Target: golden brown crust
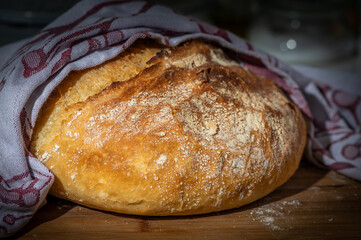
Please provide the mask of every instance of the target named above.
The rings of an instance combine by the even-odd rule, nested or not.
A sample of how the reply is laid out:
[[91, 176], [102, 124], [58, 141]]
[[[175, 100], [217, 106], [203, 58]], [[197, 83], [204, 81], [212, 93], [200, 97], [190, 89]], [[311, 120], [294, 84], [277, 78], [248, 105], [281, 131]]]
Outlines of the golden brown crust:
[[[107, 84], [96, 90], [86, 90], [88, 97], [65, 104], [71, 96], [67, 82], [60, 85], [43, 108], [31, 142], [31, 151], [49, 167], [56, 178], [50, 194], [96, 208], [123, 213], [146, 215], [181, 215], [205, 213], [238, 207], [261, 198], [288, 180], [297, 169], [306, 140], [306, 127], [301, 113], [270, 80], [258, 76], [228, 59], [220, 49], [199, 41], [194, 41], [172, 49], [156, 48], [145, 56], [135, 52], [150, 49], [146, 44], [136, 45], [114, 61], [120, 66], [126, 65], [125, 60], [131, 55], [143, 64], [132, 76], [116, 82], [113, 75], [119, 75], [119, 69], [109, 69], [107, 64], [69, 77], [94, 79], [92, 72], [104, 67], [108, 74]], [[55, 92], [65, 92], [54, 101]]]

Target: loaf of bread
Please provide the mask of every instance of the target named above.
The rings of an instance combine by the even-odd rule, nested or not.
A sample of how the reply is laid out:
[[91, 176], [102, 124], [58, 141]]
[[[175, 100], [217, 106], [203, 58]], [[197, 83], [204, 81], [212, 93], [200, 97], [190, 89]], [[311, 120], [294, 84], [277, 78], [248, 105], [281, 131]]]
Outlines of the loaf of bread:
[[173, 48], [163, 46], [151, 40], [139, 40], [116, 58], [90, 69], [70, 73], [52, 93], [40, 111], [31, 140], [31, 152], [43, 162], [56, 176], [50, 191], [52, 195], [98, 209], [128, 214], [162, 216], [200, 214], [240, 207], [266, 195], [287, 181], [296, 172], [306, 143], [306, 125], [300, 111], [271, 80], [257, 75], [234, 61], [218, 46], [199, 40], [190, 41]]

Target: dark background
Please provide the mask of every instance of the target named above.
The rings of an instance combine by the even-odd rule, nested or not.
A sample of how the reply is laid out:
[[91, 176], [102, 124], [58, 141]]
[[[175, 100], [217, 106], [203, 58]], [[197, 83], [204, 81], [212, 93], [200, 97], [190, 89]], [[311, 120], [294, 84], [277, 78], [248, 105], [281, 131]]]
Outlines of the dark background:
[[[184, 0], [180, 1], [150, 0], [150, 2], [162, 4], [228, 30], [248, 40], [256, 46], [278, 57], [287, 62], [310, 65], [338, 67], [344, 69], [361, 73], [361, 59], [359, 53], [360, 45], [360, 24], [361, 0], [232, 0]], [[0, 0], [0, 46], [33, 36], [49, 23], [79, 1], [75, 0]]]

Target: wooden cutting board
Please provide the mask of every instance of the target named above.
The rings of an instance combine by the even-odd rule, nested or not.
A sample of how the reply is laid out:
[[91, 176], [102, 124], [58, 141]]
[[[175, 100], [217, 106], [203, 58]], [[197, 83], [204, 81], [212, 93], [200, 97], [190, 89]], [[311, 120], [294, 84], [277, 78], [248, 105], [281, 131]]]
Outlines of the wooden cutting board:
[[48, 197], [48, 203], [38, 211], [31, 221], [16, 235], [14, 239], [127, 239], [248, 239], [345, 239], [361, 239], [361, 183], [350, 179], [335, 172], [317, 168], [304, 161], [294, 176], [284, 185], [266, 197], [256, 202], [242, 208], [211, 214], [187, 217], [142, 217], [117, 214], [95, 210], [52, 197]]

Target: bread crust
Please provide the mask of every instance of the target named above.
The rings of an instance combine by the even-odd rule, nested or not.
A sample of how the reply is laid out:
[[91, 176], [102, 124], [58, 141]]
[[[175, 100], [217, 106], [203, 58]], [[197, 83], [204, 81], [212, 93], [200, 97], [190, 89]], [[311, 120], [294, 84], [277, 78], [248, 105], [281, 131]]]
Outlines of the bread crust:
[[31, 151], [55, 174], [55, 181], [50, 191], [52, 195], [94, 208], [128, 214], [161, 216], [201, 214], [239, 207], [254, 201], [266, 195], [288, 180], [297, 169], [306, 141], [306, 125], [301, 112], [270, 79], [260, 77], [228, 58], [220, 48], [201, 41], [191, 41], [174, 48], [166, 48], [148, 41], [137, 43], [116, 59], [86, 71], [72, 73], [54, 91], [40, 112], [31, 142]]

